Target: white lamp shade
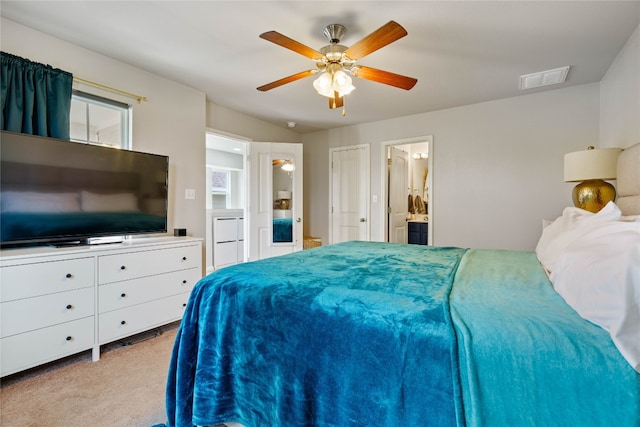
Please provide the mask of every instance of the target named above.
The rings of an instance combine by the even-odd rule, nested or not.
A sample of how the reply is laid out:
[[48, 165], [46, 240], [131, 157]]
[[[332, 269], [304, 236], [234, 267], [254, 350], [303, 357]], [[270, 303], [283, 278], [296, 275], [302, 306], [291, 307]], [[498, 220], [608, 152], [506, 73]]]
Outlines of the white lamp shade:
[[313, 85], [317, 92], [321, 95], [331, 98], [334, 96], [334, 91], [332, 85], [332, 76], [326, 72], [321, 75], [315, 80], [314, 79]]
[[352, 84], [352, 80], [343, 70], [337, 70], [333, 75], [333, 90], [339, 93], [341, 97], [348, 94], [356, 88]]
[[622, 150], [618, 148], [606, 148], [602, 149], [591, 149], [564, 154], [564, 182], [575, 182], [593, 179], [598, 179], [609, 180], [616, 179], [617, 162], [618, 156]]

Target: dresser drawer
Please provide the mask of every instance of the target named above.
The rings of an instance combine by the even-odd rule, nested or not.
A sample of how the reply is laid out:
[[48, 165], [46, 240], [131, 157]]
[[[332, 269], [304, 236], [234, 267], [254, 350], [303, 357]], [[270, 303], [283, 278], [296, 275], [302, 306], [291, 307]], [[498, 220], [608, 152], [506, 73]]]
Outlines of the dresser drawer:
[[56, 261], [32, 263], [0, 267], [0, 303], [14, 300], [93, 286], [94, 280], [94, 259], [88, 257]]
[[234, 218], [214, 218], [214, 238], [216, 243], [223, 242], [234, 241], [238, 239], [238, 222], [237, 218], [233, 217]]
[[71, 321], [94, 315], [94, 288], [85, 288], [77, 290], [7, 302], [1, 304], [1, 338], [45, 327]]
[[3, 376], [91, 348], [94, 343], [94, 316], [70, 322], [0, 339], [1, 375]]
[[232, 242], [219, 243], [214, 246], [214, 257], [215, 263], [214, 267], [217, 268], [223, 266], [234, 264], [238, 263], [238, 242], [234, 241]]
[[181, 319], [185, 308], [189, 298], [190, 293], [184, 293], [138, 305], [133, 306], [119, 310], [107, 312], [99, 315], [99, 343], [103, 344], [162, 325]]
[[192, 268], [201, 268], [202, 257], [200, 245], [186, 245], [184, 246], [144, 251], [129, 252], [122, 254], [106, 255], [98, 257], [98, 270], [99, 284], [109, 283], [132, 279]]
[[166, 297], [191, 291], [196, 282], [201, 278], [200, 268], [184, 270], [165, 274], [145, 277], [128, 281], [116, 282], [99, 286], [99, 311], [102, 313], [144, 303], [150, 300], [161, 299]]

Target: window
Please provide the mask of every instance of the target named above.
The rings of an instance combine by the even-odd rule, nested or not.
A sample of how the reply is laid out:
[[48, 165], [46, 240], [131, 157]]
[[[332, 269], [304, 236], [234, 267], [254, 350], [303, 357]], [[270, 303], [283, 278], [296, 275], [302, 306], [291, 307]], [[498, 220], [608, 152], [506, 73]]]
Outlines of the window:
[[126, 149], [131, 149], [130, 126], [131, 106], [127, 104], [79, 91], [74, 90], [72, 95], [70, 117], [70, 139], [75, 142], [97, 144]]

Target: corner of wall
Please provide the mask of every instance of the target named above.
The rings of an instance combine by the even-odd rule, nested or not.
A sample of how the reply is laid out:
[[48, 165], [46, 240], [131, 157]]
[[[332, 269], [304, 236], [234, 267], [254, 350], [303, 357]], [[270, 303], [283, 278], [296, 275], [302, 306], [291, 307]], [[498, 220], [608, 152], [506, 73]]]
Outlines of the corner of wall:
[[618, 54], [604, 76], [600, 83], [600, 147], [615, 147], [626, 148], [640, 141], [640, 26], [639, 24]]

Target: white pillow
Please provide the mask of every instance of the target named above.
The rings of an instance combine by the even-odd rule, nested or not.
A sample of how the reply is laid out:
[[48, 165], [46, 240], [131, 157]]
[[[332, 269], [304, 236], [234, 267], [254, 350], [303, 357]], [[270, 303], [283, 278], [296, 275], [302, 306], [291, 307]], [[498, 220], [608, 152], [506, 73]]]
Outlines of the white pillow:
[[100, 194], [83, 191], [81, 193], [81, 206], [83, 211], [90, 212], [119, 212], [138, 211], [138, 205], [136, 196], [132, 193]]
[[565, 208], [562, 216], [557, 219], [550, 225], [544, 228], [543, 232], [535, 250], [539, 261], [548, 272], [552, 272], [555, 264], [558, 258], [568, 245], [572, 243], [575, 239], [599, 224], [615, 221], [619, 221], [621, 214], [620, 209], [612, 202], [610, 202], [596, 214], [574, 207]]
[[9, 191], [3, 191], [0, 195], [1, 212], [8, 212], [35, 213], [45, 212], [50, 213], [57, 213], [80, 212], [79, 193], [49, 193], [31, 192]]
[[584, 318], [600, 326], [608, 332], [620, 352], [636, 371], [640, 372], [640, 222], [624, 222], [619, 221], [598, 224], [574, 239], [564, 250], [558, 259], [550, 278], [556, 291]]

